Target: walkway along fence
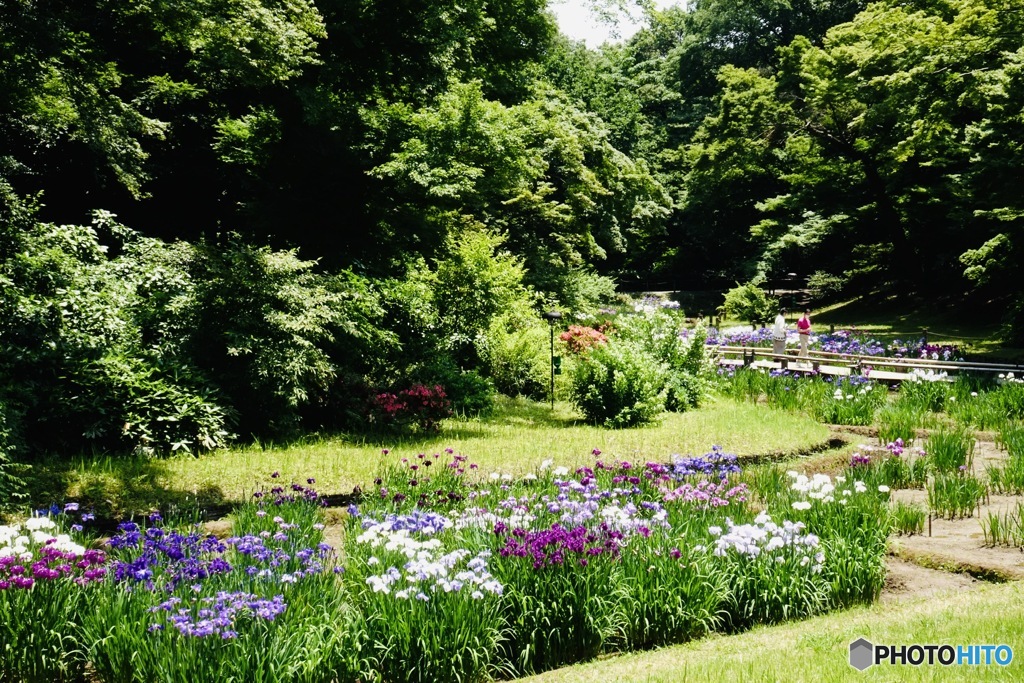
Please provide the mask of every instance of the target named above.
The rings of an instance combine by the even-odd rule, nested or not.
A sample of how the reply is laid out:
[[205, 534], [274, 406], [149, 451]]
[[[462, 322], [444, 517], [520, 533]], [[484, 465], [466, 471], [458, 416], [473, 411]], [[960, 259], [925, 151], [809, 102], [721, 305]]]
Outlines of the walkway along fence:
[[962, 372], [987, 373], [1024, 378], [1024, 364], [990, 363], [970, 361], [945, 361], [911, 358], [896, 358], [817, 351], [809, 351], [807, 356], [798, 357], [795, 349], [785, 354], [776, 354], [769, 348], [721, 345], [713, 347], [714, 358], [720, 366], [733, 367], [748, 367], [816, 373], [837, 376], [859, 375], [880, 381], [899, 382], [909, 378], [915, 370], [944, 372], [951, 378]]

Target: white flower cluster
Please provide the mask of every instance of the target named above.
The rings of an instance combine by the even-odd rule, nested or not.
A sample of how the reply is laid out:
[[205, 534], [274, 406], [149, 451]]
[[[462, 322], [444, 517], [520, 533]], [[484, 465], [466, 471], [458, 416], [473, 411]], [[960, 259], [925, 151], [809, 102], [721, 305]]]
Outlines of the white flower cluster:
[[821, 571], [824, 554], [818, 550], [819, 540], [815, 534], [804, 533], [805, 525], [801, 522], [793, 522], [785, 519], [781, 526], [772, 521], [768, 513], [761, 513], [752, 524], [735, 525], [730, 518], [725, 519], [728, 528], [724, 534], [720, 527], [710, 527], [708, 532], [717, 537], [714, 552], [716, 556], [725, 557], [730, 551], [753, 559], [763, 555], [770, 556], [776, 563], [783, 564], [789, 555], [795, 558], [800, 567], [805, 567], [813, 562], [812, 571], [816, 573]]
[[908, 374], [908, 380], [915, 382], [929, 382], [948, 381], [948, 376], [946, 372], [942, 371], [937, 373], [933, 370], [925, 370], [918, 368], [909, 373]]
[[[355, 539], [359, 543], [367, 543], [375, 548], [380, 547], [389, 552], [400, 552], [410, 560], [403, 565], [403, 571], [391, 565], [383, 574], [369, 576], [365, 581], [374, 591], [392, 595], [399, 599], [416, 599], [425, 601], [430, 599], [429, 593], [444, 592], [459, 592], [464, 588], [470, 591], [472, 599], [482, 599], [486, 593], [500, 595], [503, 590], [502, 584], [492, 577], [487, 568], [487, 559], [492, 554], [485, 549], [467, 561], [471, 554], [469, 550], [459, 549], [441, 555], [441, 541], [435, 537], [425, 541], [418, 541], [410, 537], [408, 530], [388, 531], [372, 527]], [[366, 563], [371, 567], [381, 564], [377, 556], [371, 556]]]
[[1016, 378], [1013, 372], [1005, 373], [1006, 374], [1000, 373], [997, 377], [1004, 382], [1015, 383], [1024, 383], [1024, 378]]
[[[848, 486], [846, 476], [836, 476], [834, 482], [827, 474], [814, 474], [811, 478], [792, 470], [786, 473], [794, 480], [791, 485], [791, 489], [805, 496], [805, 500], [797, 501], [792, 504], [793, 509], [804, 511], [812, 507], [811, 499], [827, 503], [837, 502], [841, 504], [846, 504], [848, 498], [854, 495], [867, 492], [867, 486], [861, 481], [857, 480], [853, 482], [852, 487]], [[878, 491], [882, 493], [888, 493], [890, 489], [884, 485], [878, 485]]]
[[868, 384], [864, 384], [854, 391], [856, 393], [846, 393], [840, 388], [836, 388], [833, 394], [833, 399], [838, 401], [858, 399], [871, 393], [871, 388]]
[[69, 535], [61, 533], [54, 535], [48, 532], [59, 528], [57, 524], [48, 517], [32, 517], [19, 524], [7, 525], [0, 525], [0, 557], [14, 556], [23, 561], [30, 561], [33, 557], [33, 548], [49, 544], [60, 551], [73, 553], [80, 556], [84, 554], [85, 548], [73, 541]]
[[[827, 502], [834, 500], [833, 494], [836, 489], [830, 477], [825, 474], [815, 474], [810, 478], [804, 475], [791, 470], [786, 473], [794, 480], [790, 489], [802, 494], [806, 497]], [[837, 482], [840, 480], [846, 481], [841, 477], [837, 477]]]

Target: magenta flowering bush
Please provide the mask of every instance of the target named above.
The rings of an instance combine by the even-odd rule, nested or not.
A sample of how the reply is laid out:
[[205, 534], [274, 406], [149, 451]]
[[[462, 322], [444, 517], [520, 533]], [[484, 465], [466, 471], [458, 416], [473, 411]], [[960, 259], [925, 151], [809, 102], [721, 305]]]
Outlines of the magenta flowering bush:
[[427, 386], [422, 384], [415, 384], [410, 387], [396, 392], [381, 392], [374, 397], [371, 405], [370, 414], [372, 421], [385, 427], [394, 428], [416, 427], [422, 431], [433, 432], [438, 431], [442, 420], [452, 416], [453, 412], [451, 402], [448, 398], [444, 387], [440, 385]]

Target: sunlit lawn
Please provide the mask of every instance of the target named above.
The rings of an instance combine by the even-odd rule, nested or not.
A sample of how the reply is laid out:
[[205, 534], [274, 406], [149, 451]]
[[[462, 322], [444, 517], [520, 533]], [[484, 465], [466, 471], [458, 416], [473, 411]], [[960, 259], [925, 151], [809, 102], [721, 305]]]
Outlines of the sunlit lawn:
[[386, 460], [451, 448], [478, 464], [481, 477], [496, 471], [519, 475], [536, 469], [546, 458], [565, 466], [594, 463], [593, 449], [601, 450], [600, 458], [668, 462], [673, 454], [704, 454], [715, 444], [741, 456], [781, 454], [813, 447], [828, 440], [828, 429], [805, 417], [750, 404], [717, 399], [701, 409], [681, 414], [667, 413], [659, 424], [643, 428], [611, 430], [584, 424], [568, 405], [558, 404], [553, 412], [547, 404], [505, 398], [489, 418], [447, 420], [439, 434], [420, 437], [363, 437], [337, 436], [278, 446], [262, 445], [222, 450], [197, 457], [187, 456], [165, 459], [88, 456], [51, 459], [34, 467], [30, 488], [36, 505], [75, 499], [95, 506], [100, 512], [115, 515], [161, 508], [230, 503], [246, 499], [273, 472], [280, 472], [282, 482], [316, 479], [318, 489], [327, 493], [349, 493], [357, 486], [368, 487], [384, 461], [383, 448], [392, 451]]
[[[757, 628], [735, 636], [715, 636], [678, 646], [565, 668], [524, 680], [536, 683], [569, 683], [631, 681], [686, 683], [764, 681], [791, 683], [829, 681], [975, 681], [1024, 679], [1024, 634], [1020, 627], [1024, 612], [1024, 588], [1019, 584], [992, 585], [964, 593], [950, 594], [898, 604], [877, 604], [785, 625]], [[1011, 666], [878, 666], [861, 673], [848, 665], [848, 644], [861, 636], [876, 644], [1009, 644], [1015, 652]]]

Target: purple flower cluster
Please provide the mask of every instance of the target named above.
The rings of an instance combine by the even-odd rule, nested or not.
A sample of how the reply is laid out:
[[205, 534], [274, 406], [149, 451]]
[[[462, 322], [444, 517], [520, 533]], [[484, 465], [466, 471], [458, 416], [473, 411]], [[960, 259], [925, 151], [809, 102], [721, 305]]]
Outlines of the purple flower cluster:
[[834, 333], [818, 335], [818, 342], [822, 351], [841, 354], [855, 355], [882, 356], [886, 354], [886, 347], [876, 340], [863, 338], [848, 330], [841, 330]]
[[[322, 543], [314, 547], [297, 547], [285, 532], [296, 527], [279, 517], [274, 517], [279, 529], [276, 533], [266, 530], [256, 533], [222, 539], [193, 532], [188, 534], [155, 526], [143, 530], [133, 522], [121, 523], [118, 535], [108, 541], [109, 546], [127, 556], [113, 563], [114, 581], [142, 585], [148, 590], [173, 590], [180, 585], [194, 585], [215, 576], [226, 575], [238, 570], [252, 577], [292, 584], [307, 575], [321, 573], [324, 568], [324, 559], [334, 552], [330, 546]], [[236, 554], [234, 564], [228, 561], [230, 549]]]
[[361, 525], [364, 530], [374, 528], [380, 531], [395, 531], [404, 530], [425, 535], [435, 535], [452, 526], [454, 522], [442, 514], [431, 511], [415, 510], [407, 514], [387, 514], [382, 521], [369, 517], [362, 520]]
[[887, 348], [887, 354], [894, 357], [915, 358], [937, 360], [962, 360], [962, 351], [957, 345], [937, 345], [927, 343], [923, 337], [915, 341], [905, 341], [897, 339], [890, 343]]
[[747, 500], [748, 489], [746, 483], [730, 487], [726, 481], [717, 484], [708, 480], [701, 480], [695, 484], [685, 483], [681, 486], [664, 492], [664, 501], [669, 502], [681, 502], [690, 505], [694, 508], [700, 510], [726, 506], [733, 502], [743, 502]]
[[[268, 503], [275, 506], [280, 506], [301, 501], [312, 502], [323, 506], [327, 506], [327, 501], [321, 498], [319, 494], [311, 485], [316, 481], [310, 477], [307, 481], [308, 487], [294, 482], [288, 487], [277, 485], [270, 488], [269, 492], [260, 490], [253, 493], [253, 498], [262, 504]], [[270, 476], [276, 479], [280, 474], [276, 472]]]
[[752, 330], [719, 330], [715, 328], [709, 328], [705, 345], [720, 346], [771, 346], [772, 340], [772, 330], [763, 328]]
[[156, 526], [143, 530], [136, 523], [128, 521], [118, 526], [119, 533], [107, 542], [113, 550], [126, 551], [135, 557], [115, 561], [112, 566], [114, 581], [145, 585], [148, 590], [155, 590], [161, 581], [166, 583], [158, 586], [172, 590], [181, 583], [193, 583], [218, 574], [226, 574], [233, 568], [222, 556], [228, 545], [213, 536], [196, 533], [186, 534]]
[[851, 456], [850, 465], [852, 467], [865, 466], [870, 465], [871, 459], [868, 454], [858, 451]]
[[548, 530], [532, 531], [518, 527], [510, 530], [503, 523], [495, 524], [494, 533], [500, 537], [505, 536], [505, 542], [498, 553], [505, 558], [514, 557], [531, 558], [535, 569], [563, 565], [568, 557], [576, 557], [579, 565], [586, 566], [591, 558], [603, 555], [618, 557], [623, 534], [603, 522], [597, 530], [590, 530], [583, 526], [567, 529], [559, 524], [554, 524]]
[[677, 481], [683, 481], [688, 477], [695, 476], [716, 477], [724, 480], [731, 474], [738, 474], [741, 470], [736, 455], [724, 453], [720, 446], [714, 445], [710, 453], [697, 457], [687, 457], [673, 456], [672, 469], [672, 476]]
[[48, 582], [68, 580], [82, 586], [102, 580], [106, 573], [107, 556], [104, 552], [85, 548], [74, 542], [69, 535], [60, 533], [60, 526], [47, 515], [33, 517], [17, 524], [0, 526], [0, 591], [11, 589], [31, 590], [38, 582]]
[[[213, 597], [201, 598], [182, 607], [184, 601], [176, 595], [148, 610], [152, 613], [165, 613], [167, 622], [178, 630], [181, 635], [189, 637], [204, 637], [216, 635], [226, 640], [238, 637], [237, 623], [240, 619], [249, 618], [271, 621], [284, 612], [287, 606], [282, 595], [277, 595], [270, 599], [261, 598], [257, 595], [241, 592], [220, 592]], [[154, 622], [147, 628], [151, 632], [164, 630], [164, 623]]]

